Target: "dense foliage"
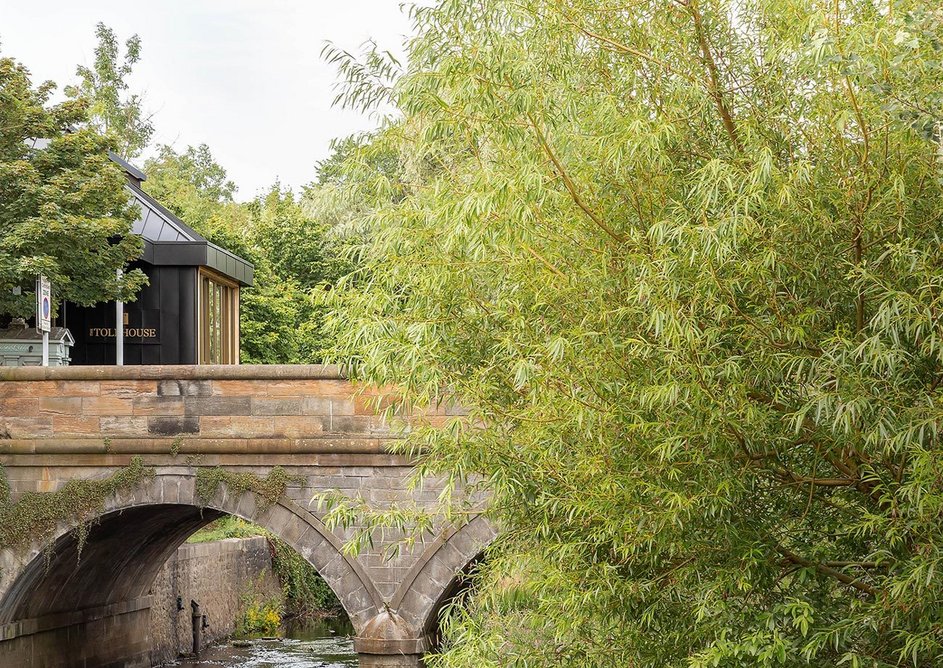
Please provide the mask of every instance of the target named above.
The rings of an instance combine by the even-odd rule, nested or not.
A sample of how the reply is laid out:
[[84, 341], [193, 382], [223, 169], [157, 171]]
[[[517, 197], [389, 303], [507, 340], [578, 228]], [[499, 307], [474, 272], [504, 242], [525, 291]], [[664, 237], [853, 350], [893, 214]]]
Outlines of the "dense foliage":
[[234, 516], [227, 515], [212, 522], [187, 539], [193, 543], [257, 536], [267, 536], [272, 554], [272, 569], [281, 586], [283, 599], [280, 616], [286, 618], [307, 618], [340, 614], [342, 610], [341, 604], [334, 593], [309, 562], [285, 542], [260, 527]]
[[104, 137], [90, 129], [78, 129], [87, 118], [87, 106], [76, 100], [55, 105], [48, 104], [54, 88], [50, 82], [34, 88], [27, 70], [9, 57], [0, 60], [0, 248], [0, 314], [28, 317], [34, 313], [34, 285], [37, 274], [45, 274], [53, 283], [55, 304], [66, 300], [85, 305], [120, 297], [128, 301], [147, 279], [140, 271], [128, 272], [120, 282], [115, 271], [141, 254], [140, 240], [129, 234], [137, 211], [128, 203], [123, 172], [107, 158], [112, 137]]
[[[347, 100], [394, 104], [401, 116], [347, 162], [345, 182], [372, 212], [359, 270], [333, 293], [332, 326], [341, 338], [338, 353], [361, 379], [398, 385], [413, 407], [455, 398], [471, 411], [442, 430], [416, 430], [407, 445], [422, 445], [422, 470], [484, 480], [492, 494], [491, 515], [504, 531], [477, 577], [477, 593], [447, 621], [443, 653], [429, 664], [444, 667], [573, 666], [703, 667], [710, 666], [939, 666], [943, 660], [943, 444], [943, 300], [941, 104], [943, 93], [943, 11], [918, 0], [639, 0], [622, 6], [603, 1], [445, 0], [414, 12], [417, 33], [403, 74], [390, 65], [346, 66]], [[398, 178], [365, 168], [371, 150], [399, 155]]]
[[273, 550], [273, 570], [281, 585], [285, 604], [285, 617], [307, 619], [319, 616], [328, 616], [340, 614], [342, 610], [340, 602], [334, 593], [310, 563], [289, 545], [276, 537], [269, 537]]

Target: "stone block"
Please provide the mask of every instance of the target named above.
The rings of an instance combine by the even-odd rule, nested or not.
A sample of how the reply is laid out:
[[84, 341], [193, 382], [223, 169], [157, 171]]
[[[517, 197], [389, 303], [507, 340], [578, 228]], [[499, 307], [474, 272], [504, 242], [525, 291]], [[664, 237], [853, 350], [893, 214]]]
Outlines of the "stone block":
[[[351, 614], [369, 613], [375, 614], [376, 607], [372, 598], [365, 587], [361, 585], [355, 585], [355, 589], [349, 590], [343, 589], [340, 594], [343, 599], [345, 605], [345, 609]], [[342, 580], [342, 586], [347, 585], [348, 579]], [[355, 582], [359, 583], [359, 579]]]
[[317, 532], [305, 522], [299, 519], [288, 524], [280, 537], [287, 543], [297, 550], [303, 545], [307, 544], [310, 539], [310, 534]]
[[273, 417], [253, 416], [200, 416], [200, 434], [205, 437], [232, 437], [239, 438], [272, 437], [274, 430], [274, 421]]
[[175, 504], [180, 501], [179, 490], [179, 484], [177, 480], [165, 478], [161, 478], [162, 488], [162, 503]]
[[215, 397], [208, 397], [188, 398], [184, 404], [185, 415], [192, 416], [243, 416], [252, 414], [250, 397]]
[[130, 397], [136, 397], [144, 395], [154, 395], [157, 391], [158, 380], [101, 380], [99, 395]]
[[117, 436], [142, 437], [148, 433], [148, 418], [144, 417], [138, 417], [127, 415], [109, 415], [100, 417], [101, 434], [105, 436]]
[[132, 398], [133, 412], [134, 415], [177, 416], [184, 415], [184, 398], [177, 396], [141, 396]]
[[147, 430], [149, 434], [164, 436], [173, 436], [181, 434], [195, 434], [200, 433], [200, 417], [168, 416], [159, 416], [157, 417], [147, 417]]
[[213, 392], [212, 383], [208, 380], [191, 380], [160, 380], [157, 386], [157, 392], [158, 396], [171, 396], [204, 397], [211, 396]]
[[300, 521], [295, 515], [280, 504], [271, 504], [261, 513], [256, 513], [256, 519], [259, 524], [269, 529], [278, 536], [291, 524]]
[[212, 394], [215, 396], [253, 396], [266, 394], [262, 390], [264, 384], [253, 380], [242, 380], [216, 379], [212, 381]]
[[278, 416], [274, 421], [273, 426], [274, 430], [273, 435], [275, 436], [293, 438], [300, 438], [316, 436], [322, 433], [323, 429], [322, 422], [322, 418], [315, 416]]
[[326, 396], [304, 396], [302, 406], [302, 413], [305, 415], [319, 415], [323, 416], [340, 415], [354, 415], [355, 405], [353, 399], [348, 397]]
[[80, 416], [54, 415], [52, 419], [52, 429], [56, 436], [96, 436], [101, 434], [100, 418], [96, 416]]
[[333, 548], [334, 556], [325, 563], [319, 564], [312, 562], [318, 569], [319, 575], [334, 586], [339, 585], [343, 577], [350, 571], [350, 567], [346, 562], [340, 552]]
[[[322, 536], [317, 532], [305, 533], [305, 541], [300, 546], [298, 551], [304, 558], [318, 570], [322, 577], [326, 577], [323, 571], [327, 569], [333, 560], [337, 559], [340, 556], [338, 550]], [[337, 566], [341, 566], [344, 564], [338, 563]]]
[[251, 414], [259, 416], [297, 416], [301, 415], [302, 398], [298, 397], [251, 397]]
[[423, 570], [423, 577], [428, 579], [442, 591], [461, 573], [465, 564], [447, 563], [443, 560], [432, 558]]
[[40, 398], [30, 397], [14, 397], [10, 398], [0, 399], [0, 415], [15, 416], [24, 416], [22, 417], [34, 416], [38, 413], [40, 402]]
[[420, 655], [411, 655], [395, 654], [385, 655], [361, 653], [359, 656], [359, 664], [360, 668], [423, 668], [424, 664]]
[[82, 398], [82, 413], [85, 415], [108, 415], [112, 416], [129, 415], [133, 415], [133, 405], [132, 400], [128, 398], [109, 396], [99, 396], [97, 397], [88, 397]]
[[254, 494], [243, 494], [235, 503], [235, 508], [233, 512], [237, 515], [247, 520], [252, 521], [254, 520], [257, 514], [258, 505], [257, 500]]
[[0, 382], [0, 398], [51, 396], [59, 395], [57, 385], [55, 381], [40, 381], [19, 382], [14, 382], [8, 381]]
[[25, 439], [50, 437], [53, 433], [51, 416], [43, 416], [41, 417], [0, 417], [0, 438]]
[[323, 431], [331, 433], [356, 434], [363, 434], [370, 435], [380, 433], [387, 433], [389, 429], [378, 416], [346, 416], [342, 415], [340, 416], [320, 416], [319, 418], [323, 426]]
[[81, 380], [67, 380], [65, 381], [57, 381], [57, 395], [68, 397], [79, 397], [98, 396], [101, 391], [99, 381]]
[[38, 399], [38, 413], [41, 415], [45, 414], [56, 415], [64, 415], [77, 416], [82, 414], [82, 399], [77, 397], [44, 397]]

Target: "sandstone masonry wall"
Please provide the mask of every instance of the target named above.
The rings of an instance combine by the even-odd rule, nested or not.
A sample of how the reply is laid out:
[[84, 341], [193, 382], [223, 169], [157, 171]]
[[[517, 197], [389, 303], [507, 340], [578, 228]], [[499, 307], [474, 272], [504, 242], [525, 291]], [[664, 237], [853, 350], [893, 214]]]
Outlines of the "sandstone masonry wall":
[[[383, 534], [371, 548], [354, 557], [342, 550], [359, 526], [325, 526], [324, 509], [312, 501], [323, 492], [336, 491], [381, 510], [391, 504], [433, 508], [445, 481], [430, 477], [414, 486], [414, 455], [391, 448], [399, 433], [378, 410], [389, 404], [394, 388], [361, 387], [347, 380], [336, 366], [249, 366], [36, 367], [0, 368], [0, 457], [14, 503], [30, 492], [53, 492], [78, 479], [102, 479], [139, 457], [155, 475], [106, 499], [102, 514], [82, 548], [81, 565], [75, 566], [79, 547], [67, 518], [55, 533], [58, 549], [51, 563], [46, 563], [38, 540], [27, 549], [0, 549], [0, 665], [38, 665], [50, 668], [101, 668], [116, 659], [129, 668], [141, 649], [146, 666], [150, 645], [121, 647], [121, 638], [150, 638], [151, 582], [179, 540], [204, 524], [200, 511], [237, 515], [268, 529], [307, 558], [338, 595], [357, 632], [355, 647], [364, 666], [418, 666], [428, 646], [440, 601], [462, 570], [496, 534], [482, 515], [463, 526], [438, 526], [425, 538], [387, 558], [387, 549], [398, 539], [394, 531]], [[279, 466], [292, 477], [278, 503], [222, 483], [208, 499], [200, 492], [200, 472], [214, 467], [263, 479]], [[394, 418], [393, 422], [439, 427], [465, 412], [459, 407], [445, 404]], [[115, 620], [99, 632], [70, 635], [68, 629], [100, 619]], [[119, 615], [135, 627], [146, 614], [143, 635], [122, 635], [117, 628]], [[487, 504], [487, 491], [475, 488], [467, 503], [476, 511]], [[179, 616], [185, 621], [189, 615], [189, 595]], [[207, 609], [213, 627], [220, 617]], [[91, 655], [107, 646], [107, 656]]]
[[[205, 543], [185, 544], [164, 564], [151, 589], [152, 601], [150, 627], [152, 666], [168, 662], [192, 650], [191, 599], [201, 606], [201, 613], [206, 615], [209, 627], [204, 630], [203, 646], [233, 633], [236, 621], [245, 610], [247, 595], [256, 594], [265, 599], [281, 597], [281, 590], [272, 570], [271, 554], [267, 540], [262, 536], [244, 539], [230, 539]], [[177, 596], [182, 600], [183, 610], [177, 610]]]

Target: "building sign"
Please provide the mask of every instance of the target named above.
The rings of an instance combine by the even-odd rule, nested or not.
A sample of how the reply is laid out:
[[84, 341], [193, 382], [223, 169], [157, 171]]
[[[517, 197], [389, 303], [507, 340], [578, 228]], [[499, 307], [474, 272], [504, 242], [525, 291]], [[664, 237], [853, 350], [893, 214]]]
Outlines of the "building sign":
[[36, 311], [36, 328], [39, 333], [48, 333], [51, 329], [51, 285], [48, 279], [44, 276], [40, 276], [37, 281], [36, 298], [37, 296]]
[[[138, 313], [134, 313], [135, 318], [141, 317], [141, 323], [130, 323], [129, 318], [129, 312], [124, 313], [124, 327], [123, 334], [126, 343], [160, 343], [159, 330], [160, 315], [157, 309], [148, 309]], [[109, 340], [113, 341], [116, 337], [116, 330], [113, 322], [106, 325], [91, 324], [86, 331], [88, 340], [104, 341]]]
[[[158, 338], [156, 328], [138, 328], [125, 326], [123, 333], [125, 338], [144, 339], [154, 339]], [[116, 328], [93, 327], [88, 330], [89, 338], [116, 338]]]

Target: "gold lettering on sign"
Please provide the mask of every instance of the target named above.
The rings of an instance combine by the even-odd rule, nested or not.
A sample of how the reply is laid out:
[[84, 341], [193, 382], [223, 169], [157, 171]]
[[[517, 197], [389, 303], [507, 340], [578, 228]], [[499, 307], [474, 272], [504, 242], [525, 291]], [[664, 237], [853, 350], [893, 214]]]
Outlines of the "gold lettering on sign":
[[[127, 327], [124, 328], [124, 336], [130, 338], [157, 338], [157, 328], [149, 328]], [[115, 328], [97, 328], [93, 327], [88, 329], [88, 336], [94, 338], [111, 338], [115, 337]]]

